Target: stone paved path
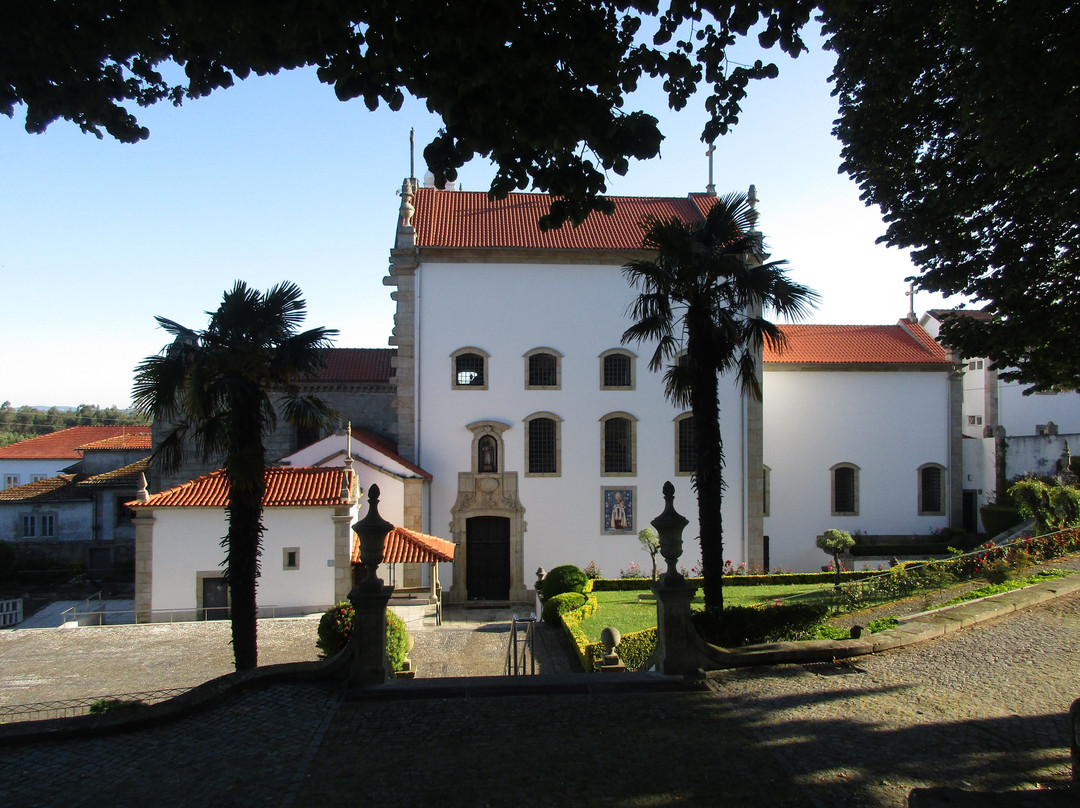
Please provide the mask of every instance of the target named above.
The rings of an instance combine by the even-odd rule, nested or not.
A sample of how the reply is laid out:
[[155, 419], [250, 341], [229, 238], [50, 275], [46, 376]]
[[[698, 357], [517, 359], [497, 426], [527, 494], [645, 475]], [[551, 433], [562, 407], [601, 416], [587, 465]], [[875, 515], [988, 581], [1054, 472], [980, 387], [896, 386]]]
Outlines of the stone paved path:
[[277, 686], [243, 695], [226, 705], [148, 730], [80, 740], [38, 742], [0, 750], [0, 802], [4, 807], [110, 805], [331, 806], [374, 805], [447, 806], [712, 805], [790, 808], [805, 806], [902, 808], [912, 787], [942, 784], [984, 790], [1066, 785], [1068, 759], [1064, 712], [1080, 691], [1080, 595], [1071, 595], [933, 642], [840, 665], [792, 665], [730, 671], [720, 677], [715, 691], [567, 694], [342, 702], [338, 690], [321, 685]]

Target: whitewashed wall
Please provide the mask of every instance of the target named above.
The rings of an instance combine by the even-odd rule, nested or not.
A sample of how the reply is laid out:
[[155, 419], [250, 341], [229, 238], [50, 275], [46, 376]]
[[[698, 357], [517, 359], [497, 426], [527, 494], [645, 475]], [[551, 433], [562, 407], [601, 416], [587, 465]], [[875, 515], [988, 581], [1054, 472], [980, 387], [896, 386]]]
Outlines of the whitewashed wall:
[[7, 475], [18, 475], [19, 479], [18, 484], [23, 485], [32, 482], [35, 476], [49, 478], [57, 476], [66, 468], [79, 461], [75, 459], [0, 459], [0, 488], [4, 487]]
[[[829, 560], [815, 545], [816, 537], [829, 528], [880, 534], [925, 534], [945, 524], [946, 516], [918, 516], [918, 467], [933, 462], [948, 468], [948, 378], [945, 372], [782, 371], [766, 369], [764, 376], [764, 464], [770, 468], [770, 515], [765, 518], [765, 534], [770, 537], [770, 565], [814, 571]], [[831, 466], [844, 462], [858, 465], [859, 516], [831, 516]]]
[[1073, 456], [1080, 454], [1080, 434], [1073, 433], [1050, 436], [1007, 436], [1006, 469], [1006, 476], [1008, 480], [1027, 474], [1047, 475], [1052, 476], [1057, 474], [1057, 465], [1065, 449], [1066, 441]]
[[[258, 581], [257, 600], [260, 606], [297, 607], [325, 607], [332, 604], [334, 596], [334, 528], [331, 508], [267, 508], [263, 515], [265, 527], [260, 577]], [[153, 574], [152, 610], [187, 610], [196, 608], [197, 588], [197, 573], [222, 569], [225, 551], [219, 544], [227, 529], [223, 510], [204, 508], [159, 508], [154, 511]], [[300, 569], [283, 570], [283, 549], [287, 547], [300, 547]]]
[[[581, 567], [594, 560], [606, 575], [615, 576], [633, 560], [647, 568], [649, 558], [636, 541], [636, 532], [663, 510], [661, 487], [667, 479], [676, 484], [676, 508], [691, 520], [683, 562], [689, 567], [697, 561], [696, 505], [689, 477], [675, 475], [675, 417], [682, 413], [664, 399], [662, 375], [648, 371], [649, 346], [627, 345], [635, 354], [635, 391], [600, 390], [600, 353], [620, 346], [621, 335], [630, 322], [625, 312], [635, 295], [617, 266], [456, 264], [424, 262], [419, 271], [418, 334], [420, 434], [417, 463], [433, 475], [427, 531], [447, 537], [456, 495], [458, 471], [469, 471], [472, 434], [465, 425], [489, 418], [510, 424], [503, 436], [506, 455], [500, 468], [517, 471], [527, 527], [524, 565], [526, 586], [532, 586], [534, 569], [570, 562]], [[743, 402], [736, 390], [722, 382], [722, 427], [725, 440], [728, 487], [723, 513], [729, 558], [744, 559]], [[544, 410], [561, 417], [561, 477], [525, 477], [525, 417]], [[601, 477], [602, 416], [621, 410], [636, 416], [636, 477]], [[601, 489], [606, 486], [636, 487], [635, 535], [603, 535]], [[451, 390], [452, 352], [472, 346], [488, 352], [488, 390]], [[544, 346], [561, 354], [561, 390], [525, 390], [525, 353]], [[452, 579], [447, 564], [439, 573], [446, 587]]]
[[1057, 425], [1059, 433], [1080, 433], [1080, 393], [1068, 392], [1023, 396], [1023, 390], [1030, 385], [1013, 382], [999, 382], [999, 421], [1005, 427], [1007, 436], [1034, 435], [1037, 426], [1051, 421]]

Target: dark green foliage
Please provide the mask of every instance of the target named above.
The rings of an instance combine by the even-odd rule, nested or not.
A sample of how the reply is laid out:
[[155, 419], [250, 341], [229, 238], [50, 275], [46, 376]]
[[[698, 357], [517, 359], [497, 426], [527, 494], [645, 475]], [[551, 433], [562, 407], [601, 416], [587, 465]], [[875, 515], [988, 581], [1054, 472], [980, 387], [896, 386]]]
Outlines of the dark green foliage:
[[638, 670], [648, 661], [655, 651], [657, 642], [657, 632], [655, 628], [628, 634], [623, 636], [621, 641], [616, 650], [620, 658], [629, 670]]
[[912, 557], [925, 558], [935, 555], [944, 555], [949, 553], [950, 542], [940, 541], [931, 542], [910, 542], [899, 544], [857, 545], [852, 547], [850, 552], [854, 556], [897, 557]]
[[656, 345], [649, 362], [651, 372], [664, 371], [666, 396], [675, 404], [692, 410], [695, 450], [694, 487], [696, 491], [705, 603], [708, 610], [719, 612], [723, 607], [723, 529], [721, 513], [724, 489], [723, 470], [724, 462], [718, 394], [718, 375], [732, 374], [744, 391], [760, 399], [761, 391], [755, 360], [765, 344], [782, 349], [783, 333], [764, 316], [772, 312], [790, 319], [801, 319], [816, 302], [816, 293], [787, 279], [783, 261], [766, 262], [759, 235], [755, 233], [756, 213], [744, 194], [730, 194], [716, 202], [702, 221], [646, 219], [642, 247], [655, 257], [631, 261], [624, 266], [624, 276], [639, 293], [630, 310], [633, 324], [622, 334], [622, 342]]
[[354, 613], [352, 605], [347, 601], [343, 601], [329, 608], [321, 617], [318, 628], [318, 637], [316, 645], [320, 652], [320, 658], [326, 658], [335, 655], [344, 649], [352, 632]]
[[896, 617], [889, 616], [875, 619], [870, 621], [865, 628], [872, 633], [877, 633], [894, 628], [900, 624]]
[[586, 604], [587, 599], [585, 595], [579, 592], [570, 591], [562, 593], [546, 599], [543, 607], [542, 618], [544, 622], [554, 625], [558, 625], [561, 617], [564, 613], [580, 608]]
[[828, 607], [820, 605], [791, 605], [786, 604], [766, 607], [727, 607], [718, 620], [709, 611], [695, 611], [692, 616], [695, 627], [707, 642], [723, 647], [736, 647], [761, 643], [788, 641], [805, 639], [813, 635], [817, 627], [828, 616]]
[[110, 699], [99, 699], [91, 704], [89, 708], [89, 714], [95, 715], [131, 709], [143, 706], [145, 706], [145, 702], [138, 700]]
[[843, 144], [841, 168], [859, 184], [864, 201], [881, 208], [888, 227], [883, 242], [912, 251], [922, 289], [967, 296], [983, 307], [986, 316], [948, 318], [942, 336], [965, 357], [991, 357], [1005, 379], [1026, 382], [1043, 391], [1057, 384], [1073, 390], [1080, 384], [1080, 353], [1076, 350], [1080, 303], [1077, 258], [1080, 253], [1080, 180], [1075, 123], [1080, 116], [1074, 33], [1080, 29], [1080, 8], [1067, 0], [981, 2], [977, 0], [861, 0], [822, 3], [825, 30], [838, 57], [834, 78], [840, 114], [834, 131]]
[[566, 564], [555, 567], [544, 577], [542, 584], [542, 597], [547, 601], [558, 595], [568, 592], [574, 592], [581, 593], [589, 579], [581, 569], [573, 565]]
[[63, 410], [53, 407], [46, 411], [27, 406], [13, 408], [9, 402], [4, 402], [4, 406], [0, 406], [0, 447], [74, 426], [146, 425], [150, 421], [143, 415], [121, 410], [114, 406], [103, 408], [96, 405], [82, 404], [72, 410]]
[[1029, 477], [1020, 480], [1009, 488], [1009, 496], [1016, 505], [1017, 512], [1024, 518], [1035, 518], [1038, 533], [1046, 533], [1068, 527], [1080, 525], [1080, 489], [1063, 486], [1056, 481], [1048, 483], [1033, 477]]
[[[531, 186], [557, 195], [547, 225], [582, 221], [590, 209], [609, 210], [612, 204], [602, 196], [609, 175], [625, 175], [631, 160], [657, 156], [663, 135], [654, 116], [633, 106], [650, 95], [630, 96], [642, 79], [657, 77], [667, 106], [680, 110], [701, 86], [708, 115], [701, 138], [710, 142], [736, 124], [749, 82], [777, 75], [777, 66], [760, 61], [730, 66], [727, 49], [756, 25], [760, 43], [796, 54], [805, 48], [797, 33], [814, 7], [806, 1], [717, 5], [704, 15], [697, 4], [658, 4], [644, 0], [559, 0], [555, 2], [484, 0], [456, 3], [402, 0], [392, 3], [319, 2], [309, 13], [297, 13], [296, 2], [195, 0], [182, 3], [123, 3], [118, 0], [82, 0], [78, 3], [15, 3], [6, 8], [0, 36], [0, 110], [11, 117], [24, 104], [27, 131], [42, 132], [57, 118], [68, 118], [85, 131], [133, 143], [150, 135], [131, 111], [163, 100], [176, 104], [208, 94], [248, 77], [312, 65], [341, 101], [360, 99], [371, 111], [383, 105], [397, 111], [410, 94], [442, 117], [443, 128], [423, 153], [439, 187], [475, 155], [489, 158], [497, 167], [490, 190], [497, 197]], [[174, 61], [183, 71], [166, 69]]]
[[155, 319], [174, 339], [159, 355], [148, 357], [137, 367], [132, 399], [137, 411], [166, 425], [167, 432], [155, 448], [153, 460], [166, 470], [177, 470], [192, 447], [207, 461], [222, 462], [229, 488], [228, 533], [221, 545], [226, 548], [225, 575], [230, 592], [233, 649], [237, 670], [257, 666], [256, 586], [263, 533], [262, 514], [267, 459], [264, 441], [276, 425], [278, 405], [289, 422], [314, 427], [330, 425], [331, 411], [319, 398], [300, 393], [295, 382], [324, 365], [324, 351], [337, 331], [321, 328], [298, 331], [307, 311], [300, 288], [290, 282], [280, 283], [262, 294], [238, 280], [210, 317], [207, 329], [197, 332], [160, 316]]
[[[326, 611], [320, 619], [316, 645], [320, 652], [320, 658], [331, 657], [344, 650], [352, 633], [354, 616], [354, 609], [349, 601], [342, 601]], [[403, 619], [388, 608], [386, 614], [386, 653], [394, 670], [401, 670], [408, 650], [408, 635], [407, 626]]]

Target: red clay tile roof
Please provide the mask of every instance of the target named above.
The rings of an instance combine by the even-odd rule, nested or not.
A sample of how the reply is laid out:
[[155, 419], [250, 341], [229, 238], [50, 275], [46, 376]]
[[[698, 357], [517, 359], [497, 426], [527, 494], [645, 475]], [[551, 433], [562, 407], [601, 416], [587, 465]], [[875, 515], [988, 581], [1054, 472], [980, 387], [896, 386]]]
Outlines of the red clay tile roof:
[[[340, 468], [289, 468], [271, 467], [266, 470], [266, 492], [263, 499], [263, 507], [306, 507], [347, 505], [348, 501], [341, 498], [341, 491], [344, 475], [352, 473]], [[130, 502], [128, 507], [190, 507], [223, 508], [228, 505], [228, 485], [223, 469], [176, 487], [150, 496], [147, 502]]]
[[[396, 527], [387, 534], [384, 546], [383, 563], [428, 563], [453, 561], [456, 547], [455, 543], [439, 538], [400, 527]], [[361, 559], [359, 539], [354, 533], [351, 558], [352, 563], [360, 563]]]
[[32, 438], [0, 448], [0, 459], [77, 459], [81, 457], [78, 449], [89, 443], [126, 435], [150, 435], [150, 426], [76, 426]]
[[412, 222], [415, 229], [417, 245], [423, 247], [452, 247], [593, 250], [640, 250], [643, 235], [642, 220], [650, 215], [665, 219], [677, 216], [687, 221], [701, 220], [717, 198], [702, 194], [692, 194], [685, 198], [645, 197], [609, 197], [615, 204], [615, 212], [610, 216], [594, 212], [578, 228], [567, 224], [557, 230], [542, 233], [538, 226], [539, 218], [550, 210], [551, 197], [545, 194], [513, 193], [503, 200], [490, 201], [486, 192], [448, 191], [421, 187], [412, 200], [415, 211]]
[[87, 491], [81, 491], [75, 486], [73, 474], [62, 474], [50, 478], [6, 489], [0, 490], [0, 502], [26, 502], [41, 501], [90, 500], [91, 494]]
[[118, 469], [81, 479], [75, 474], [65, 474], [11, 488], [0, 490], [0, 502], [46, 502], [88, 500], [93, 497], [89, 489], [97, 487], [124, 488], [137, 487], [141, 481], [140, 474], [144, 473], [149, 466], [149, 456]]
[[125, 434], [90, 442], [79, 447], [80, 450], [92, 450], [96, 451], [109, 450], [129, 450], [150, 451], [152, 447], [150, 431], [143, 433]]
[[947, 367], [951, 363], [944, 349], [917, 324], [904, 322], [896, 325], [784, 325], [780, 327], [788, 342], [781, 352], [766, 346], [763, 361], [768, 364], [939, 364]]
[[393, 376], [391, 361], [396, 351], [391, 348], [380, 349], [374, 348], [332, 348], [325, 351], [326, 365], [308, 380], [325, 383], [336, 382], [386, 382]]
[[404, 466], [425, 479], [429, 480], [433, 479], [432, 475], [413, 463], [403, 458], [397, 454], [397, 444], [391, 441], [365, 429], [353, 426], [352, 431], [352, 438], [378, 451]]

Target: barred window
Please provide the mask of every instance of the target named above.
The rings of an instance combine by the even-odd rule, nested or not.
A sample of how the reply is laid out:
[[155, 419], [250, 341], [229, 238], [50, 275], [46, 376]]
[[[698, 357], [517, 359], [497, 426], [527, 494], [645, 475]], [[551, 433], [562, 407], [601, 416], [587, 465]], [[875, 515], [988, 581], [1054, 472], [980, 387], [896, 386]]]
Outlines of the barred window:
[[633, 355], [625, 350], [614, 349], [602, 355], [601, 372], [601, 389], [633, 389]]
[[556, 459], [556, 423], [553, 419], [541, 417], [528, 421], [528, 473], [533, 474], [553, 474], [557, 472]]
[[858, 467], [851, 464], [839, 464], [832, 468], [832, 515], [858, 515]]
[[633, 474], [634, 470], [633, 445], [633, 425], [631, 419], [624, 417], [610, 417], [604, 421], [603, 470], [603, 474]]
[[943, 515], [945, 511], [944, 502], [944, 468], [937, 464], [927, 464], [919, 468], [919, 515]]
[[677, 421], [677, 472], [681, 474], [689, 474], [696, 471], [696, 449], [694, 423], [692, 415], [681, 416]]
[[452, 354], [452, 388], [457, 389], [487, 389], [487, 378], [486, 369], [488, 354], [480, 349], [472, 347], [459, 349]]
[[557, 389], [560, 385], [559, 362], [560, 353], [548, 349], [537, 349], [526, 354], [526, 388], [552, 388]]

